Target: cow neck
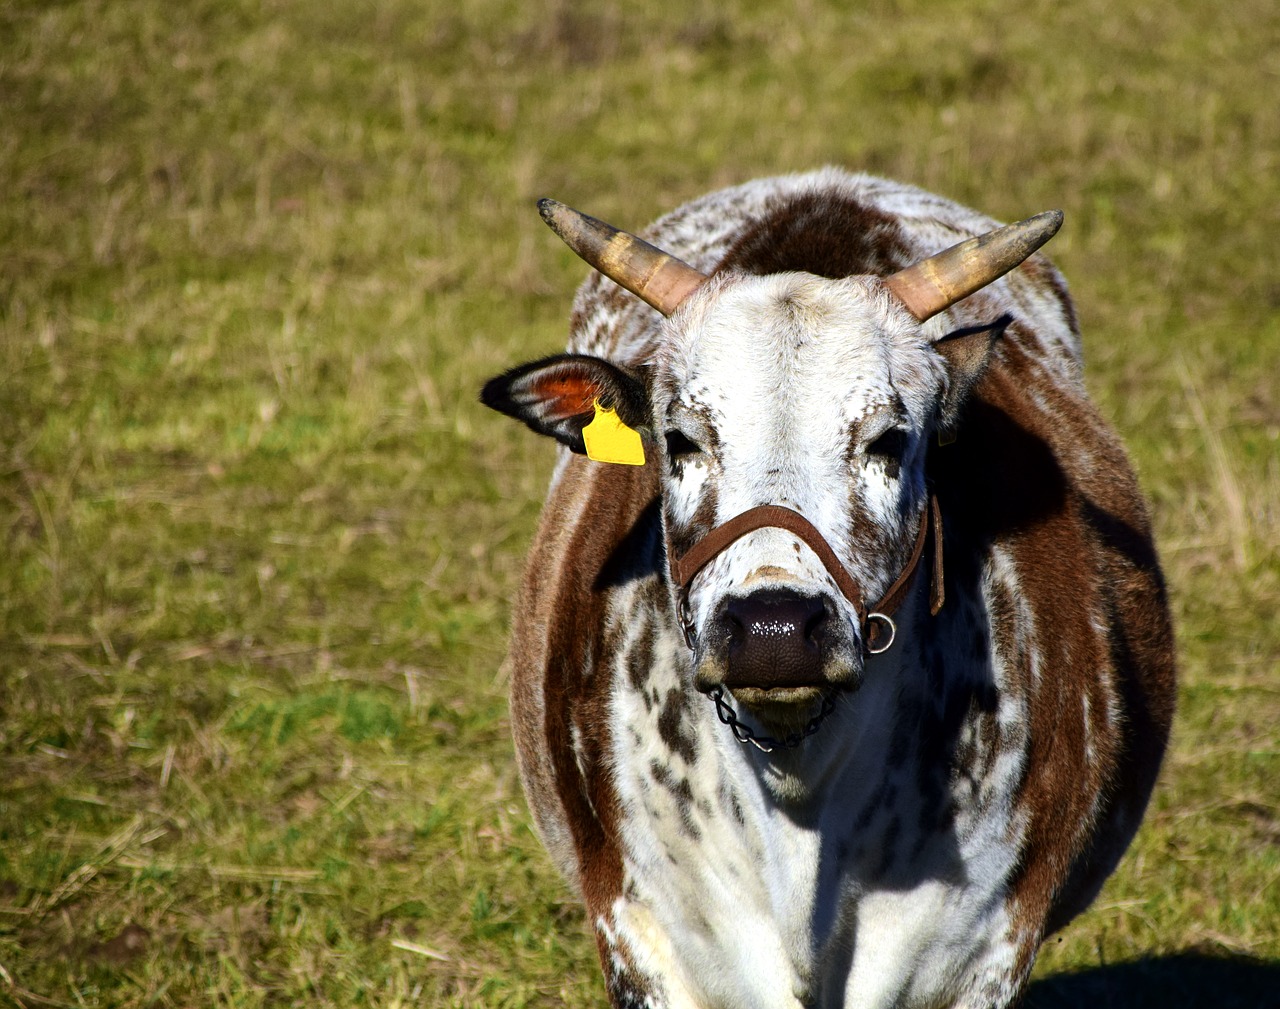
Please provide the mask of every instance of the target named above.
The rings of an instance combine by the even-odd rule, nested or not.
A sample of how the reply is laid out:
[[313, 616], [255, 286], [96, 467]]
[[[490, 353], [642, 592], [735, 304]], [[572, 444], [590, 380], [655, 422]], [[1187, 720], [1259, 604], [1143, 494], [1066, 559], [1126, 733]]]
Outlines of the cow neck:
[[931, 525], [934, 543], [930, 598], [930, 615], [937, 615], [944, 602], [943, 575], [943, 528], [937, 495], [931, 495], [922, 517], [911, 555], [905, 567], [884, 595], [869, 609], [865, 607], [861, 590], [817, 528], [798, 512], [784, 506], [764, 505], [743, 512], [714, 528], [678, 557], [669, 552], [671, 579], [677, 590], [678, 614], [687, 643], [693, 648], [693, 635], [688, 606], [689, 588], [699, 572], [718, 555], [743, 536], [762, 528], [781, 528], [798, 537], [814, 552], [857, 613], [865, 647], [872, 654], [883, 652], [893, 644], [897, 629], [892, 617], [905, 599], [909, 585], [923, 555]]

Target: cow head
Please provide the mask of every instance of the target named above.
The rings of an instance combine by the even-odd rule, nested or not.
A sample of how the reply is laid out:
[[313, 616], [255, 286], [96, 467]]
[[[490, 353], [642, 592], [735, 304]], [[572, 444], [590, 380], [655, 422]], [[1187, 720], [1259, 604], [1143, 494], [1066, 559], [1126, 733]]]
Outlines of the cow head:
[[727, 536], [694, 570], [673, 578], [672, 592], [692, 651], [696, 686], [703, 691], [728, 690], [770, 725], [802, 725], [823, 693], [858, 685], [869, 646], [868, 606], [897, 581], [917, 549], [927, 508], [925, 461], [928, 439], [951, 431], [969, 390], [985, 368], [1000, 325], [955, 334], [928, 319], [1014, 268], [1055, 233], [1062, 217], [1055, 211], [975, 238], [886, 278], [865, 275], [832, 280], [798, 272], [765, 276], [725, 273], [709, 277], [640, 240], [552, 201], [541, 201], [542, 216], [581, 257], [665, 315], [656, 357], [640, 370], [583, 355], [560, 355], [525, 365], [487, 383], [481, 399], [580, 453], [587, 452], [583, 431], [604, 409], [642, 436], [660, 472], [667, 553], [676, 563], [723, 525], [761, 506], [781, 506], [803, 517], [790, 527], [770, 522]]

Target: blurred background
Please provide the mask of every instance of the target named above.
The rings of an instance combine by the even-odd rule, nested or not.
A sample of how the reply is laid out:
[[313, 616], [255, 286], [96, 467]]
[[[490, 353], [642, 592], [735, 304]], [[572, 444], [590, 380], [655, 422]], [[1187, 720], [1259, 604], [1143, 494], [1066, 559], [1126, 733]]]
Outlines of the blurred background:
[[10, 0], [0, 7], [0, 1003], [33, 1006], [603, 1006], [603, 990], [581, 913], [532, 834], [513, 764], [502, 673], [509, 608], [553, 459], [551, 445], [476, 404], [484, 377], [563, 346], [572, 292], [586, 270], [541, 224], [532, 201], [547, 194], [632, 229], [723, 184], [831, 163], [910, 181], [1006, 220], [1060, 206], [1067, 223], [1048, 251], [1070, 280], [1082, 319], [1091, 392], [1126, 440], [1152, 506], [1178, 627], [1182, 686], [1173, 748], [1142, 834], [1094, 908], [1044, 948], [1029, 1006], [1275, 1006], [1280, 938], [1280, 283], [1275, 270], [1280, 139], [1280, 8], [1270, 0], [1130, 4], [1113, 0], [872, 0], [853, 11], [825, 2], [484, 0]]

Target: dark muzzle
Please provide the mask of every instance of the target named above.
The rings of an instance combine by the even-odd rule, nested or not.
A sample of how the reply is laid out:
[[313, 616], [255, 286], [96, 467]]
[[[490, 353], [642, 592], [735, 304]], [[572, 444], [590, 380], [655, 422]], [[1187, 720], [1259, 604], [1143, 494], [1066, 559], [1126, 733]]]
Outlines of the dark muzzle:
[[782, 588], [758, 591], [746, 597], [729, 599], [714, 619], [713, 632], [723, 643], [727, 669], [724, 684], [727, 688], [750, 687], [769, 689], [784, 687], [823, 687], [831, 629], [827, 604], [823, 598], [803, 595]]

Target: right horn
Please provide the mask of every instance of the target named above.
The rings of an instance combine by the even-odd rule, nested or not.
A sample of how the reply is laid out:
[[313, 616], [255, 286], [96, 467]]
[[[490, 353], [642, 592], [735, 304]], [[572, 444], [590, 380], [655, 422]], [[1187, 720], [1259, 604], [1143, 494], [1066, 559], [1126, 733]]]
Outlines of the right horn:
[[1016, 267], [1049, 240], [1060, 229], [1064, 214], [1058, 210], [1052, 210], [964, 241], [944, 251], [884, 278], [884, 283], [916, 319], [922, 322], [991, 283]]
[[705, 282], [707, 277], [689, 265], [637, 237], [575, 210], [555, 200], [545, 198], [538, 201], [538, 208], [544, 220], [579, 257], [621, 286], [635, 294], [664, 315], [670, 316], [685, 298]]

